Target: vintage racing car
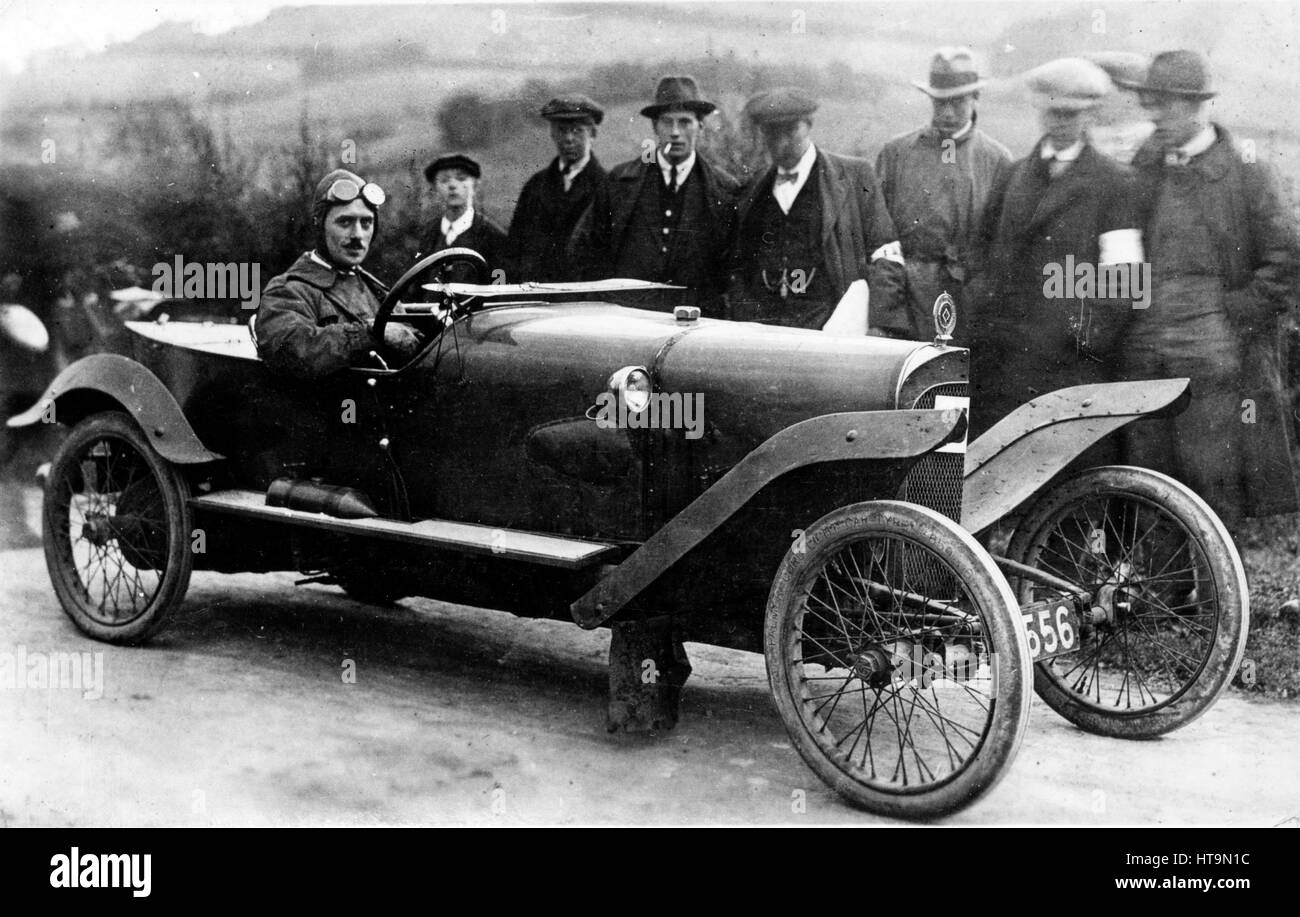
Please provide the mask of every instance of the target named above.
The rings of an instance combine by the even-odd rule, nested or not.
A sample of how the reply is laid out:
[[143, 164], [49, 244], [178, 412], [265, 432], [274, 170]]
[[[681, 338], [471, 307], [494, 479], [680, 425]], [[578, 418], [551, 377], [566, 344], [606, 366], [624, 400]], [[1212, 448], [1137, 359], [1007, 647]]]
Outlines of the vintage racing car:
[[[454, 248], [423, 259], [388, 292], [375, 326], [408, 321], [427, 341], [408, 363], [357, 368], [308, 386], [271, 375], [242, 325], [132, 322], [136, 357], [96, 354], [68, 367], [11, 427], [54, 421], [71, 427], [45, 479], [44, 549], [59, 602], [81, 631], [109, 643], [139, 643], [158, 631], [183, 601], [192, 571], [299, 571], [371, 602], [418, 595], [611, 629], [609, 728], [642, 731], [674, 725], [688, 668], [684, 640], [764, 652], [772, 696], [797, 751], [827, 784], [853, 804], [890, 817], [929, 818], [956, 811], [989, 790], [1009, 766], [1027, 725], [1032, 688], [1060, 714], [1088, 731], [1127, 738], [1160, 735], [1200, 715], [1228, 685], [1244, 652], [1249, 604], [1243, 568], [1224, 526], [1197, 496], [1170, 478], [1137, 467], [1068, 468], [1079, 453], [1127, 423], [1186, 405], [1186, 379], [1095, 385], [1052, 392], [1025, 405], [967, 444], [967, 351], [946, 344], [951, 301], [937, 303], [935, 344], [700, 319], [697, 309], [654, 312], [611, 304], [644, 283], [496, 286], [421, 282], [428, 269], [482, 269], [477, 254]], [[977, 538], [996, 530], [1006, 547], [994, 557]]]

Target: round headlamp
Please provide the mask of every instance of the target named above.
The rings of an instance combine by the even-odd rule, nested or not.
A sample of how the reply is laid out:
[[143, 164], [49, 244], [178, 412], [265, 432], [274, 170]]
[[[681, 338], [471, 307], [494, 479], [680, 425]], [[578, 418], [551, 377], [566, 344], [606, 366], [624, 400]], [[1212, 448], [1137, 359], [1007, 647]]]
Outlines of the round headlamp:
[[618, 370], [610, 376], [607, 385], [608, 389], [629, 414], [639, 414], [649, 406], [652, 389], [651, 379], [645, 368], [638, 366], [628, 366]]

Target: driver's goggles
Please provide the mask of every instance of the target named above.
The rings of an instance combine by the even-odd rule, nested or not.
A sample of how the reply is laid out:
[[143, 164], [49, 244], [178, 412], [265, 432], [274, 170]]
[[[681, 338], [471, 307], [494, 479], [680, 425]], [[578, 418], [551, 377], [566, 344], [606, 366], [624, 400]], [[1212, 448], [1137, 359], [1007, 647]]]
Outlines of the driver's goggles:
[[340, 178], [331, 184], [326, 195], [327, 199], [335, 203], [348, 203], [360, 196], [369, 204], [376, 207], [383, 205], [386, 200], [386, 195], [382, 188], [373, 182], [369, 182], [359, 186], [356, 181], [346, 178]]

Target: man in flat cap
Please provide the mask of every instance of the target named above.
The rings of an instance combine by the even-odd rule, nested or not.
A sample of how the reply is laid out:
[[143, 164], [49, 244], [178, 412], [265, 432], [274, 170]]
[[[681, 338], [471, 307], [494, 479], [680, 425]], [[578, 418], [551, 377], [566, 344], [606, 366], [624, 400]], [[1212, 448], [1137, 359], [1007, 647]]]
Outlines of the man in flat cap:
[[978, 74], [970, 48], [940, 48], [933, 58], [927, 84], [915, 80], [912, 84], [931, 99], [932, 117], [929, 126], [892, 138], [881, 151], [875, 163], [885, 201], [898, 234], [906, 264], [912, 334], [922, 340], [931, 334], [934, 301], [943, 291], [951, 294], [956, 302], [958, 322], [953, 336], [958, 344], [966, 344], [968, 319], [962, 294], [967, 277], [979, 269], [972, 261], [980, 254], [978, 236], [988, 197], [1013, 160], [1008, 149], [976, 127], [976, 102], [985, 83]]
[[735, 179], [697, 153], [697, 142], [703, 129], [702, 120], [717, 108], [701, 97], [695, 79], [689, 76], [665, 76], [658, 83], [654, 101], [640, 112], [651, 121], [657, 142], [653, 155], [621, 163], [610, 170], [606, 184], [597, 187], [591, 204], [574, 231], [570, 252], [584, 259], [583, 279], [620, 277], [682, 285], [689, 291], [645, 300], [643, 306], [668, 311], [674, 304], [698, 305], [707, 316], [721, 317], [726, 283], [725, 257], [739, 186]]
[[566, 246], [578, 220], [590, 204], [597, 187], [605, 182], [606, 173], [592, 150], [592, 144], [604, 115], [603, 108], [585, 95], [575, 94], [552, 99], [541, 109], [540, 116], [548, 121], [557, 156], [549, 165], [529, 178], [521, 191], [510, 227], [504, 263], [508, 282], [576, 280], [577, 271], [567, 263]]
[[1190, 377], [1191, 405], [1181, 415], [1131, 425], [1126, 430], [1128, 461], [1167, 472], [1195, 489], [1226, 522], [1300, 509], [1289, 419], [1283, 394], [1281, 322], [1295, 301], [1300, 253], [1295, 223], [1279, 192], [1276, 175], [1249, 150], [1237, 148], [1226, 128], [1208, 120], [1204, 104], [1215, 95], [1205, 59], [1194, 51], [1163, 52], [1154, 59], [1144, 79], [1121, 82], [1138, 92], [1141, 105], [1155, 123], [1155, 130], [1133, 159], [1146, 201], [1145, 239], [1154, 278], [1151, 307], [1137, 314], [1124, 352], [1128, 378]]
[[[1113, 265], [1140, 285], [1142, 254], [1139, 210], [1131, 171], [1100, 153], [1090, 144], [1087, 133], [1092, 111], [1113, 88], [1104, 70], [1084, 59], [1068, 58], [1046, 63], [1026, 75], [1044, 134], [1027, 157], [1015, 162], [989, 197], [982, 233], [989, 247], [985, 270], [969, 290], [972, 349], [972, 435], [976, 436], [1022, 404], [1039, 395], [1064, 387], [1113, 380], [1118, 364], [1117, 343], [1135, 305], [1133, 298], [1105, 297], [1097, 282], [1101, 265]], [[1092, 282], [1075, 284], [1081, 270]]]
[[[271, 371], [293, 379], [312, 382], [352, 366], [375, 365], [370, 354], [378, 349], [370, 334], [383, 290], [382, 284], [361, 267], [376, 232], [379, 208], [387, 198], [380, 187], [346, 170], [338, 169], [327, 174], [316, 186], [311, 219], [317, 236], [313, 249], [299, 257], [286, 272], [271, 279], [262, 293], [254, 327], [258, 354]], [[390, 354], [413, 355], [420, 344], [416, 334], [409, 326], [392, 321], [385, 326], [384, 343]]]
[[903, 256], [872, 166], [868, 161], [826, 152], [812, 143], [811, 130], [817, 102], [800, 88], [781, 88], [760, 93], [749, 100], [744, 112], [759, 129], [773, 165], [753, 181], [740, 200], [731, 257], [733, 285], [729, 300], [729, 318], [820, 330], [851, 283], [866, 278], [870, 290], [869, 321], [873, 331], [907, 337], [913, 332], [904, 301], [905, 278]]
[[470, 248], [485, 258], [489, 272], [501, 266], [507, 235], [499, 226], [475, 207], [478, 182], [482, 173], [479, 164], [467, 155], [454, 153], [438, 157], [427, 166], [424, 173], [432, 187], [443, 216], [427, 227], [422, 239], [417, 259], [448, 248]]

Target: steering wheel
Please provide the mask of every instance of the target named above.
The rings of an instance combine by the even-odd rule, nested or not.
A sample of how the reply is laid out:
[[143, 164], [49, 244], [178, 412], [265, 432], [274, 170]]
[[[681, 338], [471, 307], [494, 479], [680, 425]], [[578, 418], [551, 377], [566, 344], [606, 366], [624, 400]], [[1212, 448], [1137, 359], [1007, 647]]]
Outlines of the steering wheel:
[[442, 273], [451, 265], [466, 264], [473, 270], [474, 283], [485, 283], [490, 279], [486, 260], [477, 252], [470, 248], [458, 247], [441, 250], [421, 259], [405, 272], [389, 291], [381, 304], [372, 324], [371, 335], [377, 346], [383, 346], [385, 328], [395, 308], [410, 289], [436, 272]]

